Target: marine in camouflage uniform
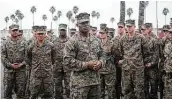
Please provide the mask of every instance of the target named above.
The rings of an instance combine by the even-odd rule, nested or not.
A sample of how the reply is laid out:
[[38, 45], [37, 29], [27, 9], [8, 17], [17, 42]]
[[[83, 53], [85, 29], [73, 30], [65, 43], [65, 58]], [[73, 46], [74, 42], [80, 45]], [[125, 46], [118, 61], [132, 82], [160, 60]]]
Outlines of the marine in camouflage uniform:
[[71, 28], [70, 31], [70, 37], [71, 37], [76, 33], [76, 29], [75, 28]]
[[122, 70], [122, 88], [123, 86], [124, 99], [145, 99], [144, 90], [144, 61], [143, 63], [144, 57], [144, 53], [143, 53], [146, 46], [146, 42], [144, 36], [143, 36], [140, 34], [135, 33], [135, 20], [127, 20], [126, 23], [128, 33], [123, 36], [120, 41], [121, 48], [120, 46], [120, 48], [122, 56], [122, 60], [119, 61], [119, 64], [121, 64]]
[[172, 67], [172, 60], [171, 62], [172, 58], [172, 29], [170, 29], [168, 33], [161, 41], [161, 48], [162, 46], [161, 54], [165, 57], [160, 57], [165, 59], [163, 59], [164, 61], [163, 65], [161, 69], [162, 77], [164, 84], [164, 90], [163, 90], [164, 92], [163, 99], [171, 99], [172, 97], [172, 93], [171, 95], [172, 89], [172, 70], [171, 65]]
[[30, 75], [30, 90], [31, 94], [30, 95], [30, 99], [37, 99], [40, 94], [41, 98], [42, 99], [53, 99], [53, 72], [52, 70], [55, 59], [55, 51], [53, 43], [52, 43], [48, 40], [45, 39], [46, 35], [46, 26], [39, 26], [36, 31], [35, 37], [37, 38], [35, 42], [35, 43], [30, 44], [27, 51], [27, 61], [30, 67], [31, 74]]
[[79, 28], [79, 33], [72, 36], [68, 41], [64, 49], [65, 53], [64, 60], [65, 66], [69, 66], [67, 67], [72, 70], [70, 78], [71, 88], [70, 98], [73, 99], [100, 99], [100, 77], [99, 70], [103, 65], [105, 62], [103, 51], [101, 47], [100, 41], [96, 37], [92, 36], [89, 34], [90, 24], [90, 14], [86, 13], [81, 13], [76, 17], [77, 19], [77, 25]]
[[154, 34], [153, 36], [152, 29], [152, 23], [145, 23], [143, 27], [145, 27], [141, 29], [144, 33], [146, 35], [144, 35], [147, 41], [147, 46], [145, 52], [144, 50], [145, 56], [144, 62], [145, 64], [145, 91], [146, 99], [158, 99], [157, 90], [158, 92], [158, 67], [159, 57], [159, 53], [158, 40], [156, 36]]
[[52, 34], [55, 33], [51, 30], [49, 31], [47, 31], [48, 39], [51, 41], [49, 42], [53, 42], [57, 37], [54, 35]]
[[[111, 40], [109, 36], [108, 38], [108, 28], [104, 26], [100, 26], [99, 36], [101, 41], [101, 47], [102, 47], [104, 52], [106, 55], [106, 63], [104, 67], [102, 68], [101, 68], [100, 72], [101, 84], [102, 98], [106, 99], [105, 98], [107, 92], [107, 95], [108, 99], [114, 99], [116, 98], [115, 94], [116, 94], [115, 88], [116, 76], [116, 69], [114, 59], [112, 52], [113, 50], [112, 51], [113, 46], [113, 42]], [[102, 24], [100, 25], [104, 25], [106, 24]]]
[[121, 53], [120, 50], [120, 42], [121, 38], [125, 35], [125, 23], [121, 22], [119, 22], [117, 23], [118, 27], [118, 36], [117, 36], [112, 39], [113, 43], [113, 49], [112, 47], [113, 51], [113, 54], [115, 59], [113, 60], [115, 60], [116, 72], [116, 77], [117, 81], [115, 85], [116, 91], [116, 95], [117, 99], [120, 99], [120, 96], [122, 96], [121, 81], [122, 69], [119, 63], [118, 63], [120, 59], [121, 61], [122, 57], [120, 53]]
[[96, 37], [97, 31], [97, 27], [91, 26], [90, 33], [91, 35]]
[[159, 87], [160, 95], [160, 99], [163, 99], [164, 93], [163, 89], [164, 91], [164, 82], [162, 78], [163, 78], [164, 73], [161, 71], [163, 71], [165, 59], [163, 51], [164, 49], [164, 43], [162, 43], [166, 41], [165, 40], [168, 36], [169, 31], [167, 31], [171, 28], [170, 27], [169, 25], [164, 25], [163, 28], [164, 37], [161, 39], [160, 38], [158, 44], [159, 42], [159, 51], [160, 49], [159, 54], [160, 59], [159, 66]]
[[1, 54], [1, 58], [4, 68], [4, 98], [7, 99], [12, 99], [12, 91], [14, 90], [15, 93], [17, 97], [15, 98], [20, 99], [25, 99], [25, 95], [26, 79], [26, 73], [25, 75], [26, 68], [26, 64], [25, 60], [26, 56], [26, 46], [27, 46], [26, 42], [18, 37], [19, 31], [19, 26], [14, 24], [9, 27], [9, 32], [11, 35], [11, 37], [7, 37], [7, 40], [3, 42], [2, 47]]
[[36, 39], [35, 34], [36, 36], [36, 30], [38, 30], [39, 26], [32, 26], [32, 32], [33, 36], [27, 41], [28, 43], [28, 45], [33, 44]]
[[108, 34], [112, 40], [113, 37], [114, 38], [115, 33], [115, 29], [113, 28], [109, 28], [108, 30]]
[[55, 87], [55, 99], [63, 99], [63, 85], [62, 81], [64, 80], [64, 83], [65, 93], [67, 97], [68, 99], [70, 95], [70, 88], [69, 84], [70, 80], [70, 71], [67, 66], [67, 68], [64, 67], [63, 59], [64, 55], [63, 50], [65, 46], [65, 43], [68, 41], [69, 37], [68, 38], [66, 33], [67, 29], [67, 25], [65, 24], [60, 24], [59, 27], [59, 33], [60, 33], [58, 38], [55, 38], [57, 39], [53, 41], [56, 53], [56, 59], [55, 64], [53, 68], [54, 77]]

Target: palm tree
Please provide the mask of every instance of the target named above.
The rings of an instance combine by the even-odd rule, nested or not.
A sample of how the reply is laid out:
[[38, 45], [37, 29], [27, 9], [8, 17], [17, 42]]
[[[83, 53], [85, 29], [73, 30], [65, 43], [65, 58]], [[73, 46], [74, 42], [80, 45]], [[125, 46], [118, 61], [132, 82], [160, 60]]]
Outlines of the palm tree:
[[128, 8], [127, 11], [127, 15], [129, 16], [129, 20], [130, 18], [133, 13], [133, 9], [132, 8]]
[[125, 1], [120, 1], [120, 22], [125, 22], [125, 8], [126, 4], [125, 6]]
[[9, 17], [7, 16], [5, 17], [6, 27], [6, 31], [8, 29], [8, 25]]
[[73, 23], [76, 29], [75, 21], [75, 18], [73, 16], [71, 19], [72, 25]]
[[42, 18], [44, 22], [44, 27], [45, 25], [45, 21], [47, 20], [47, 16], [45, 14], [41, 16], [43, 17]]
[[112, 23], [112, 27], [114, 27], [114, 23], [115, 19], [114, 17], [111, 17], [110, 22]]
[[144, 12], [145, 16], [145, 24], [146, 22], [146, 9], [149, 4], [149, 1], [145, 1], [145, 8]]
[[145, 4], [146, 1], [139, 1], [139, 17], [138, 24], [139, 32], [142, 32], [140, 31], [141, 25], [145, 24], [144, 23], [144, 11], [146, 6], [146, 2]]
[[20, 10], [16, 10], [15, 13], [15, 14], [18, 18], [21, 13], [21, 11]]
[[51, 28], [52, 30], [52, 27], [53, 15], [54, 14], [56, 10], [54, 6], [51, 6], [49, 10], [50, 11], [52, 15]]
[[12, 19], [12, 25], [14, 23], [15, 19], [15, 15], [13, 13], [10, 17], [11, 21]]
[[33, 27], [34, 25], [34, 15], [36, 11], [36, 7], [34, 6], [32, 6], [30, 10], [33, 15]]
[[25, 16], [21, 13], [20, 12], [18, 16], [18, 20], [19, 20], [21, 24], [20, 23], [21, 26], [20, 27], [22, 28], [22, 21], [24, 17]]
[[72, 11], [69, 10], [66, 14], [66, 16], [68, 19], [68, 31], [70, 27], [70, 21], [72, 17], [73, 14]]
[[169, 9], [168, 8], [164, 8], [162, 13], [164, 14], [165, 18], [165, 26], [166, 24], [166, 17], [169, 12]]
[[78, 13], [79, 9], [77, 6], [76, 6], [73, 7], [73, 13], [75, 14], [75, 18], [77, 13]]
[[96, 13], [97, 23], [97, 28], [98, 26], [98, 20], [100, 16], [100, 13], [98, 12]]
[[15, 22], [17, 25], [19, 21], [18, 18], [15, 18], [14, 22]]
[[93, 20], [96, 16], [96, 11], [92, 11], [91, 15], [92, 17], [92, 26], [93, 24]]
[[60, 24], [60, 17], [62, 16], [62, 12], [60, 10], [59, 12], [58, 10], [57, 15], [59, 22]]
[[53, 19], [53, 20], [56, 24], [57, 25], [58, 16], [54, 16]]

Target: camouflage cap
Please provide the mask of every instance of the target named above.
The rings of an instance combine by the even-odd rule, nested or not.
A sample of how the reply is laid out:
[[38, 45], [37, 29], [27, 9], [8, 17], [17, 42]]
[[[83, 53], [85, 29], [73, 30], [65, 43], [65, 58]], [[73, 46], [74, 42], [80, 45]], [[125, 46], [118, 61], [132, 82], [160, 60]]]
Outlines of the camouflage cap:
[[123, 22], [118, 22], [117, 25], [121, 25], [125, 26], [125, 23]]
[[146, 23], [144, 24], [145, 28], [149, 28], [152, 27], [152, 23]]
[[46, 33], [48, 31], [46, 29], [48, 28], [45, 26], [39, 26], [39, 28], [37, 30], [38, 33]]
[[76, 32], [76, 29], [75, 28], [71, 28], [70, 31], [71, 32]]
[[108, 31], [110, 32], [114, 32], [116, 30], [113, 28], [109, 28]]
[[130, 20], [126, 20], [126, 26], [131, 26], [135, 25], [135, 20], [128, 19]]
[[105, 23], [101, 23], [100, 25], [100, 29], [105, 29], [107, 26], [107, 24]]
[[76, 16], [77, 22], [78, 23], [80, 23], [90, 21], [90, 14], [89, 14], [85, 12], [84, 13], [80, 13]]
[[170, 28], [170, 25], [164, 25], [163, 28], [163, 30], [167, 30], [167, 32]]
[[91, 29], [96, 31], [97, 29], [97, 27], [91, 27]]
[[18, 30], [19, 29], [19, 25], [15, 24], [13, 24], [9, 26], [9, 29], [12, 30]]
[[67, 30], [67, 24], [59, 24], [59, 29], [62, 30], [60, 29], [64, 30]]
[[39, 26], [32, 26], [32, 29], [35, 33], [39, 28]]

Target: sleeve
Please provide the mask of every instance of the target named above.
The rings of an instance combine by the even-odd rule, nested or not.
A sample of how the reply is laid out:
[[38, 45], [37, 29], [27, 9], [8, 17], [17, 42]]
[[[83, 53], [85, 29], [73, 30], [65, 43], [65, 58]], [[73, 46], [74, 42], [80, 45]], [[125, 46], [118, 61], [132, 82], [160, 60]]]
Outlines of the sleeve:
[[68, 67], [70, 70], [77, 71], [81, 71], [87, 69], [87, 63], [83, 61], [81, 61], [76, 58], [78, 49], [76, 45], [77, 41], [76, 43], [74, 40], [69, 39], [66, 43], [65, 45], [64, 52], [64, 65]]
[[31, 69], [32, 61], [32, 51], [33, 47], [31, 43], [26, 49], [26, 60], [25, 58], [27, 66], [27, 67], [25, 68], [30, 70]]
[[56, 59], [56, 53], [54, 44], [52, 44], [52, 49], [51, 54], [52, 58], [51, 61], [52, 59], [52, 63], [54, 66]]
[[159, 49], [157, 40], [154, 40], [153, 44], [154, 42], [154, 50], [152, 63], [153, 65], [156, 64], [154, 65], [158, 64], [159, 58]]
[[3, 42], [2, 46], [1, 47], [1, 60], [3, 65], [7, 68], [11, 68], [12, 70], [12, 64], [9, 60], [7, 55], [6, 42]]
[[100, 49], [98, 53], [99, 61], [101, 61], [102, 65], [102, 67], [104, 67], [106, 62], [106, 56], [105, 52], [104, 52], [102, 47], [101, 46], [100, 41], [99, 43], [99, 49]]
[[141, 44], [142, 48], [141, 51], [142, 49], [142, 54], [144, 65], [145, 65], [147, 61], [146, 57], [147, 53], [147, 46], [148, 48], [147, 43], [147, 39], [145, 37], [141, 36], [142, 38], [142, 46]]

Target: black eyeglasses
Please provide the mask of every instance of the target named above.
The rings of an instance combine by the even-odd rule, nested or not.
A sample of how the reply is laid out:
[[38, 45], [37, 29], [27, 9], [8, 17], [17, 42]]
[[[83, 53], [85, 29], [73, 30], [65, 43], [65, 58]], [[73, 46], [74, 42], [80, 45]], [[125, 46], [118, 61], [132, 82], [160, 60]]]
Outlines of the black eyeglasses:
[[141, 31], [142, 31], [146, 30], [142, 28]]
[[119, 28], [123, 28], [125, 27], [119, 26], [117, 27]]
[[38, 33], [38, 35], [44, 35], [44, 33]]
[[168, 30], [163, 30], [163, 32], [168, 32]]

